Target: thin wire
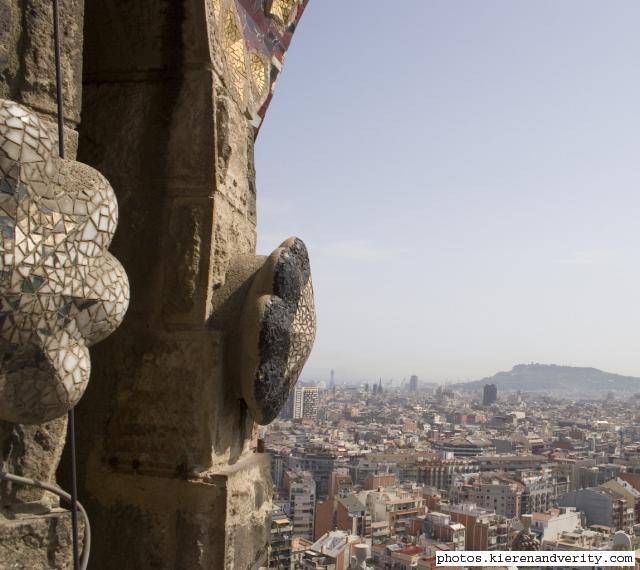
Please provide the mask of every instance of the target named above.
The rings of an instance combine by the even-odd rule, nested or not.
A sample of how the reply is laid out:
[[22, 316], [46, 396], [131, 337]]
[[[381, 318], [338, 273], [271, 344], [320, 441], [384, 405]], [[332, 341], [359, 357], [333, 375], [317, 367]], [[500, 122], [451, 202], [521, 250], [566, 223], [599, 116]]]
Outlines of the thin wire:
[[[70, 446], [71, 466], [71, 492], [70, 496], [72, 525], [74, 569], [79, 570], [80, 566], [78, 528], [78, 519], [77, 515], [79, 503], [77, 499], [77, 481], [75, 423], [74, 407], [68, 412], [68, 425]], [[85, 513], [84, 513], [85, 522], [89, 522]]]
[[56, 77], [57, 110], [58, 130], [59, 139], [58, 144], [60, 157], [63, 158], [65, 153], [64, 146], [64, 111], [63, 104], [62, 81], [61, 56], [59, 20], [59, 0], [53, 0], [54, 38], [55, 59]]
[[[54, 485], [48, 484], [40, 481], [11, 474], [0, 471], [0, 481], [5, 480], [29, 486], [34, 486], [53, 493], [67, 501], [71, 501], [71, 495]], [[91, 542], [91, 531], [88, 517], [86, 512], [81, 503], [77, 502], [77, 506], [83, 517], [84, 521], [84, 544], [81, 561], [80, 570], [87, 570], [89, 558]]]
[[[64, 107], [62, 83], [61, 54], [59, 6], [59, 0], [53, 0], [54, 39], [55, 57], [56, 81], [57, 109], [58, 136], [59, 156], [64, 159], [65, 153], [64, 128]], [[77, 510], [78, 512], [77, 489], [75, 422], [73, 407], [68, 414], [68, 422], [71, 462], [71, 492], [70, 496], [72, 527], [74, 570], [80, 570], [80, 565]]]

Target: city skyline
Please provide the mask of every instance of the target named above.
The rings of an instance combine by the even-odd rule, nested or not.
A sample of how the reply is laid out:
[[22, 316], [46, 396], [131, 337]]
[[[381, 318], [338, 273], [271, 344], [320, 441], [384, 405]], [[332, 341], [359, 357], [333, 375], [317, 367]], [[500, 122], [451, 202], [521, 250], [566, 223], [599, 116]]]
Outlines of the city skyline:
[[363, 563], [349, 568], [382, 570], [399, 564], [423, 570], [435, 570], [434, 556], [443, 551], [454, 556], [461, 551], [540, 551], [629, 550], [632, 560], [640, 560], [640, 449], [637, 398], [607, 398], [607, 402], [548, 397], [544, 394], [522, 393], [501, 394], [496, 385], [487, 384], [482, 392], [387, 390], [369, 390], [343, 385], [318, 393], [311, 406], [292, 415], [283, 413], [272, 425], [261, 428], [259, 434], [272, 461], [274, 518], [270, 569], [330, 567], [335, 561], [348, 560], [354, 548], [359, 548]]
[[[640, 376], [635, 334], [640, 315], [636, 294], [640, 273], [640, 242], [635, 228], [640, 202], [637, 157], [640, 117], [635, 111], [640, 87], [634, 64], [640, 57], [640, 41], [634, 25], [640, 15], [640, 5], [627, 0], [607, 5], [593, 1], [514, 3], [505, 0], [403, 3], [402, 9], [389, 11], [387, 3], [311, 1], [278, 85], [278, 93], [256, 143], [259, 252], [269, 252], [288, 232], [303, 237], [310, 250], [318, 310], [318, 337], [303, 379], [325, 378], [332, 367], [350, 379], [418, 375], [423, 381], [478, 379], [521, 363], [538, 362], [594, 367], [621, 374]], [[384, 36], [386, 49], [377, 47]]]
[[481, 390], [487, 384], [496, 384], [508, 392], [520, 391], [555, 394], [564, 397], [572, 390], [584, 396], [588, 395], [593, 396], [593, 392], [632, 394], [640, 393], [640, 376], [625, 376], [591, 367], [575, 367], [553, 364], [531, 362], [517, 364], [509, 369], [498, 371], [493, 375], [481, 377], [446, 377], [433, 380], [424, 379], [413, 373], [402, 373], [389, 376], [357, 377], [347, 377], [332, 369], [323, 374], [309, 375], [299, 381], [298, 385], [303, 386], [362, 385], [367, 384], [371, 386], [382, 382], [384, 386], [403, 387], [411, 389], [412, 379], [416, 379], [417, 387], [452, 386], [467, 384], [466, 390]]

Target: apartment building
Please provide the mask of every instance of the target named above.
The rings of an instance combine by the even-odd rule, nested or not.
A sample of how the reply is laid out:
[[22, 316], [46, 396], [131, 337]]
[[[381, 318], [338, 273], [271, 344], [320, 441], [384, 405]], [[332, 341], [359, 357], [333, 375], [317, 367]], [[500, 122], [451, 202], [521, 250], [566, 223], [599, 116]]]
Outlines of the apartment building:
[[316, 419], [318, 414], [319, 387], [296, 386], [290, 395], [280, 414], [280, 418], [285, 419]]
[[279, 570], [290, 570], [292, 553], [291, 543], [293, 528], [291, 519], [287, 516], [282, 508], [274, 505], [272, 511], [270, 535], [269, 558], [269, 568]]
[[370, 474], [364, 481], [363, 488], [366, 490], [376, 490], [380, 488], [389, 487], [393, 487], [398, 484], [398, 480], [395, 475], [385, 474]]
[[585, 514], [587, 526], [595, 525], [608, 527], [617, 530], [631, 530], [635, 522], [635, 513], [634, 508], [629, 506], [625, 498], [611, 489], [603, 486], [581, 489], [564, 494], [558, 500], [558, 506], [573, 507]]
[[394, 490], [376, 491], [369, 492], [367, 496], [367, 508], [372, 516], [372, 522], [383, 521], [387, 521], [392, 534], [403, 534], [411, 524], [410, 519], [426, 513], [425, 500], [420, 489], [405, 490], [398, 488]]
[[364, 561], [368, 556], [369, 549], [364, 540], [357, 536], [344, 531], [337, 530], [326, 533], [305, 550], [301, 557], [298, 568], [302, 570], [352, 570], [360, 570], [352, 565], [352, 561]]
[[394, 543], [390, 544], [382, 544], [372, 546], [372, 557], [375, 569], [412, 570], [416, 568], [420, 559], [425, 553], [425, 548], [419, 546], [400, 543]]
[[540, 551], [568, 551], [577, 550], [581, 551], [598, 550], [607, 550], [611, 549], [611, 537], [609, 534], [597, 531], [585, 529], [577, 529], [573, 531], [561, 531], [555, 540], [544, 540], [541, 544]]
[[490, 440], [476, 437], [469, 436], [467, 437], [446, 438], [433, 442], [433, 448], [446, 454], [451, 454], [456, 457], [473, 457], [491, 454], [495, 454], [495, 446]]
[[330, 474], [329, 478], [328, 495], [329, 498], [340, 497], [344, 497], [350, 494], [353, 489], [353, 481], [349, 473], [347, 468], [338, 468]]
[[455, 505], [441, 505], [441, 511], [449, 515], [452, 521], [462, 524], [465, 528], [465, 544], [467, 550], [507, 550], [509, 546], [509, 537], [510, 527], [508, 521], [494, 512], [469, 503]]
[[310, 473], [305, 471], [287, 471], [284, 476], [285, 487], [288, 491], [289, 501], [289, 516], [292, 522], [294, 535], [305, 539], [312, 540], [314, 536], [314, 524], [316, 497], [316, 485], [315, 481]]
[[437, 512], [429, 512], [425, 517], [423, 525], [423, 531], [426, 537], [429, 539], [446, 544], [450, 549], [458, 551], [465, 549], [465, 528], [463, 524], [453, 521], [450, 514]]
[[288, 462], [289, 468], [301, 470], [311, 473], [316, 483], [316, 488], [317, 496], [321, 499], [325, 499], [329, 497], [329, 487], [332, 473], [336, 471], [337, 469], [346, 465], [346, 458], [342, 457], [340, 453], [332, 449], [313, 448], [309, 449], [295, 449], [288, 458]]
[[495, 476], [488, 479], [479, 479], [470, 485], [463, 486], [461, 492], [466, 502], [472, 503], [489, 510], [493, 510], [499, 515], [509, 519], [519, 518], [522, 511], [522, 498], [525, 488], [522, 483], [502, 476]]
[[527, 476], [521, 475], [519, 480], [524, 486], [521, 498], [521, 503], [520, 510], [521, 514], [530, 514], [538, 512], [544, 512], [553, 506], [555, 491], [554, 481], [552, 478], [543, 476]]
[[536, 512], [531, 515], [531, 524], [530, 529], [537, 536], [541, 543], [546, 540], [551, 541], [557, 540], [560, 534], [564, 532], [572, 532], [582, 527], [582, 518], [581, 513], [577, 512], [575, 508], [571, 507], [561, 507], [542, 512]]
[[617, 478], [606, 482], [602, 486], [610, 489], [625, 498], [628, 506], [634, 510], [635, 514], [635, 523], [640, 522], [640, 492], [629, 482], [621, 478]]
[[447, 490], [451, 487], [453, 480], [457, 475], [478, 473], [478, 465], [476, 461], [461, 458], [445, 459], [436, 458], [421, 461], [418, 465], [418, 483], [441, 490]]

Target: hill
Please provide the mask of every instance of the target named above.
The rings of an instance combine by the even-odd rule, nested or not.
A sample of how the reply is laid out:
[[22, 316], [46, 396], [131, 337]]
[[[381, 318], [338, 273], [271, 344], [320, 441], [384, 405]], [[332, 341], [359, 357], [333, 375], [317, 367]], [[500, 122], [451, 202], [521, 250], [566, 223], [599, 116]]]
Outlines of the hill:
[[522, 391], [527, 392], [544, 392], [567, 395], [589, 395], [605, 393], [610, 391], [631, 393], [640, 392], [640, 378], [605, 372], [594, 368], [562, 366], [551, 364], [521, 364], [515, 366], [509, 371], [497, 373], [493, 376], [474, 381], [456, 384], [450, 387], [458, 390], [467, 391], [481, 389], [484, 384], [496, 384], [500, 392]]

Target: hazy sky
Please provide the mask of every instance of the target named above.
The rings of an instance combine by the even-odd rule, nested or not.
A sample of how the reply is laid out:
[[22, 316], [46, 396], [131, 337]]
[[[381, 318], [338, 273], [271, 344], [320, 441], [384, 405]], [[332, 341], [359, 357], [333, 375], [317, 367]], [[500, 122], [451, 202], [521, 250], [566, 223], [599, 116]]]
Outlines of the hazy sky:
[[408, 378], [413, 372], [426, 381], [477, 378], [529, 362], [593, 366], [614, 372], [640, 375], [640, 1], [629, 0], [311, 0], [295, 37], [257, 145], [259, 251], [266, 254], [290, 234], [303, 238], [310, 250], [318, 313], [318, 337], [302, 379], [325, 380], [333, 367], [338, 379]]

